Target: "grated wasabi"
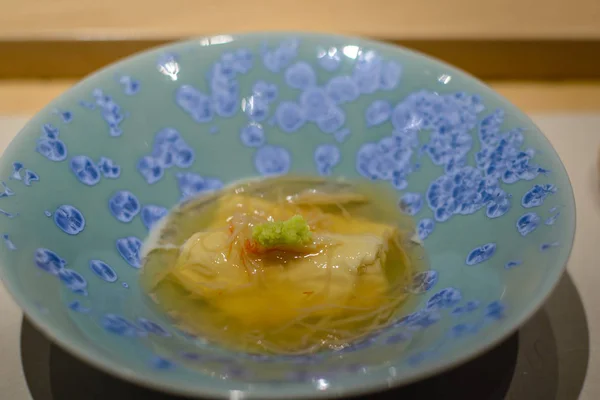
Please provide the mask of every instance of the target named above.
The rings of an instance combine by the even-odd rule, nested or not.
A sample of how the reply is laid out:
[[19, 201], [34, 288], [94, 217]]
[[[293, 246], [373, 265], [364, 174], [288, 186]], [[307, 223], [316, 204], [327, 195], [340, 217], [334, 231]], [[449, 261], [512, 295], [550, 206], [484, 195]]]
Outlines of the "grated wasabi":
[[311, 241], [312, 235], [309, 227], [305, 219], [300, 215], [296, 215], [285, 221], [266, 222], [253, 227], [253, 239], [265, 248], [277, 246], [298, 246], [303, 245]]

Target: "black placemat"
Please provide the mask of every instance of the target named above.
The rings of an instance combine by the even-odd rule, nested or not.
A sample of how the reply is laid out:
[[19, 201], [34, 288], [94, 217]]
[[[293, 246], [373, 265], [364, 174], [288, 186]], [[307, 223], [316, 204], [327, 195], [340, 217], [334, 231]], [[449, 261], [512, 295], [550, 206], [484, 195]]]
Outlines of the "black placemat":
[[[574, 400], [578, 398], [584, 381], [588, 363], [589, 349], [588, 327], [581, 299], [569, 275], [564, 275], [557, 288], [543, 308], [516, 333], [492, 350], [468, 363], [432, 378], [407, 386], [352, 399], [357, 400], [467, 399], [482, 400], [510, 399], [515, 400]], [[183, 398], [157, 392], [120, 380], [102, 372], [77, 359], [49, 341], [24, 318], [22, 326], [21, 349], [23, 367], [28, 386], [34, 400], [137, 400], [182, 400]]]

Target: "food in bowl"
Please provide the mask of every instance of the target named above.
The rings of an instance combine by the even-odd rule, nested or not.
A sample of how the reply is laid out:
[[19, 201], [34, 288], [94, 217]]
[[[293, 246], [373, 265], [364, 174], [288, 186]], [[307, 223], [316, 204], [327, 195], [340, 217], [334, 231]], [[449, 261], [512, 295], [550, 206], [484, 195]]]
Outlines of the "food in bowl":
[[408, 298], [407, 289], [419, 260], [423, 260], [423, 248], [411, 239], [415, 224], [397, 205], [395, 193], [370, 182], [352, 183], [336, 179], [284, 176], [240, 183], [210, 194], [191, 199], [175, 209], [151, 233], [147, 242], [141, 278], [142, 285], [159, 307], [169, 314], [182, 329], [233, 349], [247, 352], [273, 354], [306, 354], [325, 349], [340, 350], [388, 325]]
[[[569, 179], [557, 155], [536, 126], [523, 114], [483, 84], [452, 67], [404, 49], [358, 38], [313, 34], [259, 33], [198, 39], [153, 50], [114, 65], [84, 80], [33, 118], [11, 144], [0, 161], [0, 224], [5, 246], [0, 246], [0, 268], [3, 282], [32, 321], [60, 345], [98, 367], [139, 384], [189, 396], [213, 398], [275, 399], [326, 398], [352, 395], [413, 382], [474, 357], [505, 338], [537, 310], [562, 275], [575, 231], [575, 205]], [[385, 328], [352, 341], [339, 350], [325, 348], [289, 355], [258, 348], [251, 349], [184, 329], [158, 305], [151, 302], [139, 276], [151, 270], [140, 257], [144, 238], [157, 231], [169, 211], [211, 198], [208, 192], [253, 178], [291, 177], [321, 177], [329, 183], [338, 177], [388, 188], [413, 220], [428, 257], [422, 271], [416, 256], [407, 296]], [[265, 223], [256, 234], [258, 242], [303, 241], [309, 233], [302, 228], [311, 216], [291, 214]], [[197, 230], [207, 231], [208, 223], [189, 230], [175, 246], [179, 249]], [[373, 222], [393, 225], [398, 221], [364, 216]], [[406, 253], [410, 257], [423, 249], [417, 245]], [[177, 263], [167, 258], [160, 268]], [[374, 191], [367, 193], [372, 201], [379, 200]]]

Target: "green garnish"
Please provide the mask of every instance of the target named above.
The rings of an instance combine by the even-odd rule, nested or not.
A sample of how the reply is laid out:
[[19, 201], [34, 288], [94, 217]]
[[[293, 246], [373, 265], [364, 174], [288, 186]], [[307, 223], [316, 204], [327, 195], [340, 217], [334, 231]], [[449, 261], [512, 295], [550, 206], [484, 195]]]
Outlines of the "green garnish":
[[298, 246], [311, 242], [312, 234], [308, 225], [304, 218], [300, 215], [296, 215], [285, 221], [269, 222], [257, 225], [253, 229], [253, 239], [265, 248], [285, 245], [288, 246]]

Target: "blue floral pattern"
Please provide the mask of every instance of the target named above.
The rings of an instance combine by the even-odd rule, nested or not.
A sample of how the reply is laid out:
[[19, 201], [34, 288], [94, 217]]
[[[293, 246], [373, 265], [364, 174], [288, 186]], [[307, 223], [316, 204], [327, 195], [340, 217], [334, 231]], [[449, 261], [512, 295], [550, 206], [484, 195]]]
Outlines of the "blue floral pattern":
[[224, 186], [220, 180], [212, 178], [204, 178], [196, 174], [187, 172], [189, 173], [180, 173], [176, 174], [176, 178], [182, 201], [205, 192], [221, 189]]
[[526, 213], [519, 218], [516, 225], [518, 231], [523, 237], [534, 231], [538, 226], [541, 220], [538, 214], [534, 212]]
[[435, 221], [429, 218], [424, 218], [419, 221], [417, 225], [417, 235], [420, 240], [424, 240], [431, 235], [435, 227]]
[[290, 169], [291, 163], [291, 157], [289, 152], [285, 148], [277, 146], [266, 145], [256, 150], [254, 161], [257, 172], [264, 176], [278, 175], [287, 173]]
[[107, 282], [114, 282], [119, 278], [114, 270], [114, 269], [104, 262], [100, 260], [92, 260], [88, 263], [90, 268], [98, 277]]
[[42, 128], [42, 136], [37, 140], [36, 151], [51, 161], [63, 161], [67, 156], [67, 146], [59, 138], [59, 129], [50, 124], [45, 124]]
[[78, 209], [71, 205], [60, 205], [54, 213], [54, 221], [57, 226], [64, 232], [70, 235], [76, 235], [80, 233], [84, 230], [86, 224], [85, 219], [83, 215]]
[[142, 242], [138, 238], [130, 236], [128, 237], [117, 239], [116, 243], [116, 247], [118, 252], [125, 261], [131, 266], [135, 268], [140, 268], [141, 264], [140, 255], [140, 251], [142, 246]]
[[472, 250], [468, 255], [466, 261], [466, 265], [474, 265], [479, 264], [491, 258], [495, 254], [496, 250], [496, 243], [489, 243], [484, 245], [483, 245]]
[[152, 184], [158, 182], [162, 177], [165, 170], [172, 167], [189, 168], [193, 163], [195, 159], [195, 155], [194, 151], [184, 140], [179, 132], [172, 128], [165, 128], [158, 132], [155, 137], [151, 154], [143, 157], [139, 161], [137, 167], [139, 172], [143, 176], [147, 183]]
[[437, 271], [431, 270], [416, 273], [413, 277], [412, 282], [409, 288], [409, 292], [416, 294], [420, 294], [428, 291], [436, 284], [438, 279], [438, 275]]
[[337, 146], [328, 144], [324, 144], [317, 147], [314, 154], [314, 160], [317, 167], [317, 170], [320, 175], [331, 175], [333, 167], [334, 167], [340, 162], [341, 156], [341, 152]]
[[17, 250], [17, 248], [15, 244], [13, 243], [8, 234], [3, 234], [2, 237], [6, 248], [12, 251]]
[[[34, 171], [25, 168], [23, 164], [19, 162], [13, 162], [13, 171], [10, 177], [13, 180], [22, 181], [25, 186], [31, 186], [34, 181], [39, 181], [39, 176]], [[5, 197], [10, 196], [15, 194], [10, 188], [8, 188], [4, 182], [0, 182], [4, 189], [4, 193], [0, 193], [0, 197]]]
[[154, 205], [147, 205], [142, 207], [140, 215], [142, 222], [147, 229], [150, 230], [154, 224], [167, 215], [168, 211], [165, 207]]
[[134, 217], [140, 212], [140, 204], [135, 195], [128, 191], [117, 191], [109, 200], [109, 209], [112, 215], [118, 220], [125, 223], [131, 222]]
[[120, 105], [116, 103], [112, 97], [105, 94], [103, 90], [98, 88], [93, 90], [92, 95], [94, 99], [93, 103], [83, 102], [85, 103], [79, 103], [86, 108], [94, 110], [99, 109], [102, 118], [107, 125], [110, 136], [115, 137], [121, 136], [123, 132], [121, 125], [127, 114], [122, 110]]

